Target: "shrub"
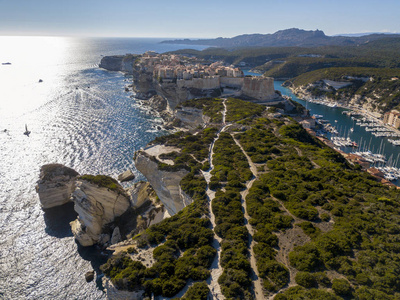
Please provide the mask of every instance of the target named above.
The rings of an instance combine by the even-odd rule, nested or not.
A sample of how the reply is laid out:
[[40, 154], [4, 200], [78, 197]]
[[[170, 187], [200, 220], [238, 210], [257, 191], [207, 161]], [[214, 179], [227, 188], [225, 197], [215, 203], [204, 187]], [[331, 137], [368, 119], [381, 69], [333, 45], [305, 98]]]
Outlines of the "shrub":
[[306, 288], [308, 288], [315, 287], [317, 284], [317, 282], [313, 274], [306, 272], [298, 272], [295, 277], [295, 279], [296, 283]]
[[351, 295], [352, 291], [351, 287], [349, 283], [346, 279], [333, 279], [332, 284], [332, 288], [336, 294], [345, 296], [347, 295]]
[[202, 282], [197, 282], [190, 286], [188, 290], [182, 298], [182, 300], [207, 300], [209, 295], [210, 291], [205, 281]]

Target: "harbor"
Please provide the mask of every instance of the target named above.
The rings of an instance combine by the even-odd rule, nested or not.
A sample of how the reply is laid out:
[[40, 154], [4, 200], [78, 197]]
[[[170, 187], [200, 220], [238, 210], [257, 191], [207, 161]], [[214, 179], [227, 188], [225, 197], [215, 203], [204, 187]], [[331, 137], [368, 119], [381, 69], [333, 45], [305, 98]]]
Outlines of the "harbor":
[[298, 98], [287, 88], [281, 86], [282, 81], [275, 81], [275, 89], [280, 91], [284, 95], [290, 97], [295, 101], [301, 104], [309, 110], [311, 115], [316, 121], [316, 134], [329, 139], [333, 147], [342, 152], [355, 158], [359, 158], [365, 162], [364, 169], [373, 169], [370, 173], [380, 176], [400, 187], [400, 166], [399, 162], [400, 152], [400, 131], [385, 125], [372, 114], [368, 114], [358, 111], [353, 111], [343, 107], [323, 101], [314, 99], [307, 101]]

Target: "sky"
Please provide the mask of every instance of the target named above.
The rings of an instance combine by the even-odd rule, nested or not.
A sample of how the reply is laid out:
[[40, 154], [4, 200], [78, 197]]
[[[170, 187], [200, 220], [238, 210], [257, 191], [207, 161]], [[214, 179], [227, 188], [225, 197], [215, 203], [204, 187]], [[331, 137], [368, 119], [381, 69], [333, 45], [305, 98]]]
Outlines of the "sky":
[[322, 30], [328, 35], [373, 32], [387, 32], [400, 33], [400, 0], [394, 0], [335, 0], [249, 0], [203, 0], [199, 1], [177, 0], [115, 0], [111, 1], [97, 0], [70, 0], [66, 1], [50, 0], [0, 0], [0, 35], [31, 35], [109, 37], [153, 37], [200, 38], [231, 37], [242, 34], [260, 33], [264, 34], [290, 28], [298, 28], [308, 30]]

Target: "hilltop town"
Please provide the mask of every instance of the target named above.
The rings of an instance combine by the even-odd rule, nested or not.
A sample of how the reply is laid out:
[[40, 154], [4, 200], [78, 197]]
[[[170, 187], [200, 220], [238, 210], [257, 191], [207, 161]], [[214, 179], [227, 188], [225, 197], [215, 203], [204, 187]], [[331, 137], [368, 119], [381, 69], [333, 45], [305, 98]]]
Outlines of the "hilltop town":
[[136, 98], [149, 99], [154, 96], [159, 96], [166, 100], [168, 108], [173, 110], [178, 104], [184, 101], [197, 98], [227, 96], [233, 96], [254, 102], [267, 104], [282, 101], [281, 97], [274, 91], [274, 82], [273, 78], [261, 76], [245, 76], [241, 69], [232, 65], [227, 66], [222, 62], [208, 62], [202, 59], [173, 54], [159, 54], [149, 51], [142, 55], [132, 56], [134, 55], [104, 57], [100, 63], [100, 67], [110, 70], [119, 70], [127, 72], [133, 75], [133, 89], [136, 93]]

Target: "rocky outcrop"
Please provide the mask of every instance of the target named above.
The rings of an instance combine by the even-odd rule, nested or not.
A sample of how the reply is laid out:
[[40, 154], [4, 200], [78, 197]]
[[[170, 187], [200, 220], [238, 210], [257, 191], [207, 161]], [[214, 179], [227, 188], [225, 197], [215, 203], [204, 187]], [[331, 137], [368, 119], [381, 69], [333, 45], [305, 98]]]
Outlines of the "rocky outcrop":
[[[135, 162], [136, 167], [147, 179], [155, 191], [157, 195], [168, 211], [171, 216], [178, 212], [191, 202], [182, 195], [180, 188], [180, 182], [184, 176], [188, 174], [189, 172], [183, 169], [176, 171], [163, 171], [158, 168], [158, 164], [146, 151], [148, 150], [141, 150], [136, 153]], [[162, 153], [158, 153], [159, 156]]]
[[76, 181], [76, 186], [75, 190], [72, 194], [72, 199], [74, 203], [74, 209], [79, 215], [77, 220], [71, 222], [71, 228], [74, 235], [78, 242], [83, 246], [91, 246], [99, 241], [102, 233], [102, 228], [107, 224], [113, 222], [115, 218], [122, 215], [130, 206], [129, 196], [119, 189], [117, 190], [112, 190], [105, 187], [101, 187], [96, 184], [81, 179]]
[[151, 108], [158, 112], [163, 112], [167, 110], [168, 108], [168, 103], [166, 99], [158, 95], [154, 95], [156, 96], [152, 96], [149, 100], [144, 103], [148, 105], [151, 107]]
[[118, 290], [112, 283], [110, 279], [105, 276], [102, 278], [103, 288], [107, 299], [120, 300], [128, 300], [126, 299], [135, 300], [140, 300], [144, 299], [144, 295], [145, 291], [144, 290], [140, 290], [131, 292], [130, 291]]
[[[331, 98], [326, 95], [318, 96], [315, 95], [311, 92], [316, 88], [322, 91], [333, 91], [328, 89], [328, 87], [323, 81], [319, 81], [314, 83], [296, 87], [287, 83], [286, 86], [290, 88], [297, 97], [301, 99], [316, 99], [337, 104], [341, 106], [346, 107], [352, 106], [367, 111], [374, 113], [376, 116], [380, 116], [383, 112], [380, 105], [379, 101], [376, 99], [372, 99], [369, 97], [356, 94], [352, 96], [341, 95], [338, 99]], [[338, 93], [337, 89], [335, 93]]]
[[72, 169], [67, 167], [60, 164], [49, 164], [41, 167], [40, 174], [40, 178], [37, 183], [36, 190], [39, 196], [42, 208], [46, 209], [58, 206], [65, 204], [69, 202], [71, 193], [75, 190], [75, 180], [79, 173]]
[[122, 173], [118, 176], [118, 180], [121, 182], [124, 182], [133, 180], [135, 177], [135, 176], [131, 170], [128, 170]]
[[132, 207], [139, 208], [147, 201], [155, 202], [157, 195], [155, 194], [153, 189], [149, 183], [150, 182], [147, 182], [141, 181], [136, 183], [133, 187], [129, 188], [127, 192], [130, 195], [130, 199]]
[[93, 281], [95, 273], [95, 272], [93, 269], [92, 271], [88, 271], [85, 275], [85, 278], [86, 282], [90, 282]]
[[169, 110], [172, 111], [181, 103], [187, 100], [198, 98], [213, 97], [217, 97], [221, 95], [221, 89], [218, 84], [216, 86], [214, 81], [219, 82], [219, 78], [213, 81], [209, 81], [208, 79], [198, 78], [191, 80], [178, 80], [177, 83], [171, 82], [163, 82], [165, 83], [154, 82], [154, 88], [157, 94], [160, 95], [167, 100]]
[[135, 55], [127, 54], [129, 55], [120, 55], [108, 56], [104, 56], [101, 60], [99, 67], [110, 71], [120, 71], [129, 74], [133, 74], [133, 63], [137, 56]]
[[157, 94], [155, 90], [154, 84], [153, 81], [153, 73], [141, 65], [133, 65], [133, 90], [136, 94], [135, 97], [141, 99], [148, 99]]
[[211, 118], [203, 114], [203, 110], [191, 107], [181, 107], [175, 110], [175, 117], [185, 124], [188, 127], [193, 129], [198, 127], [199, 126], [203, 126], [206, 124], [210, 123]]

